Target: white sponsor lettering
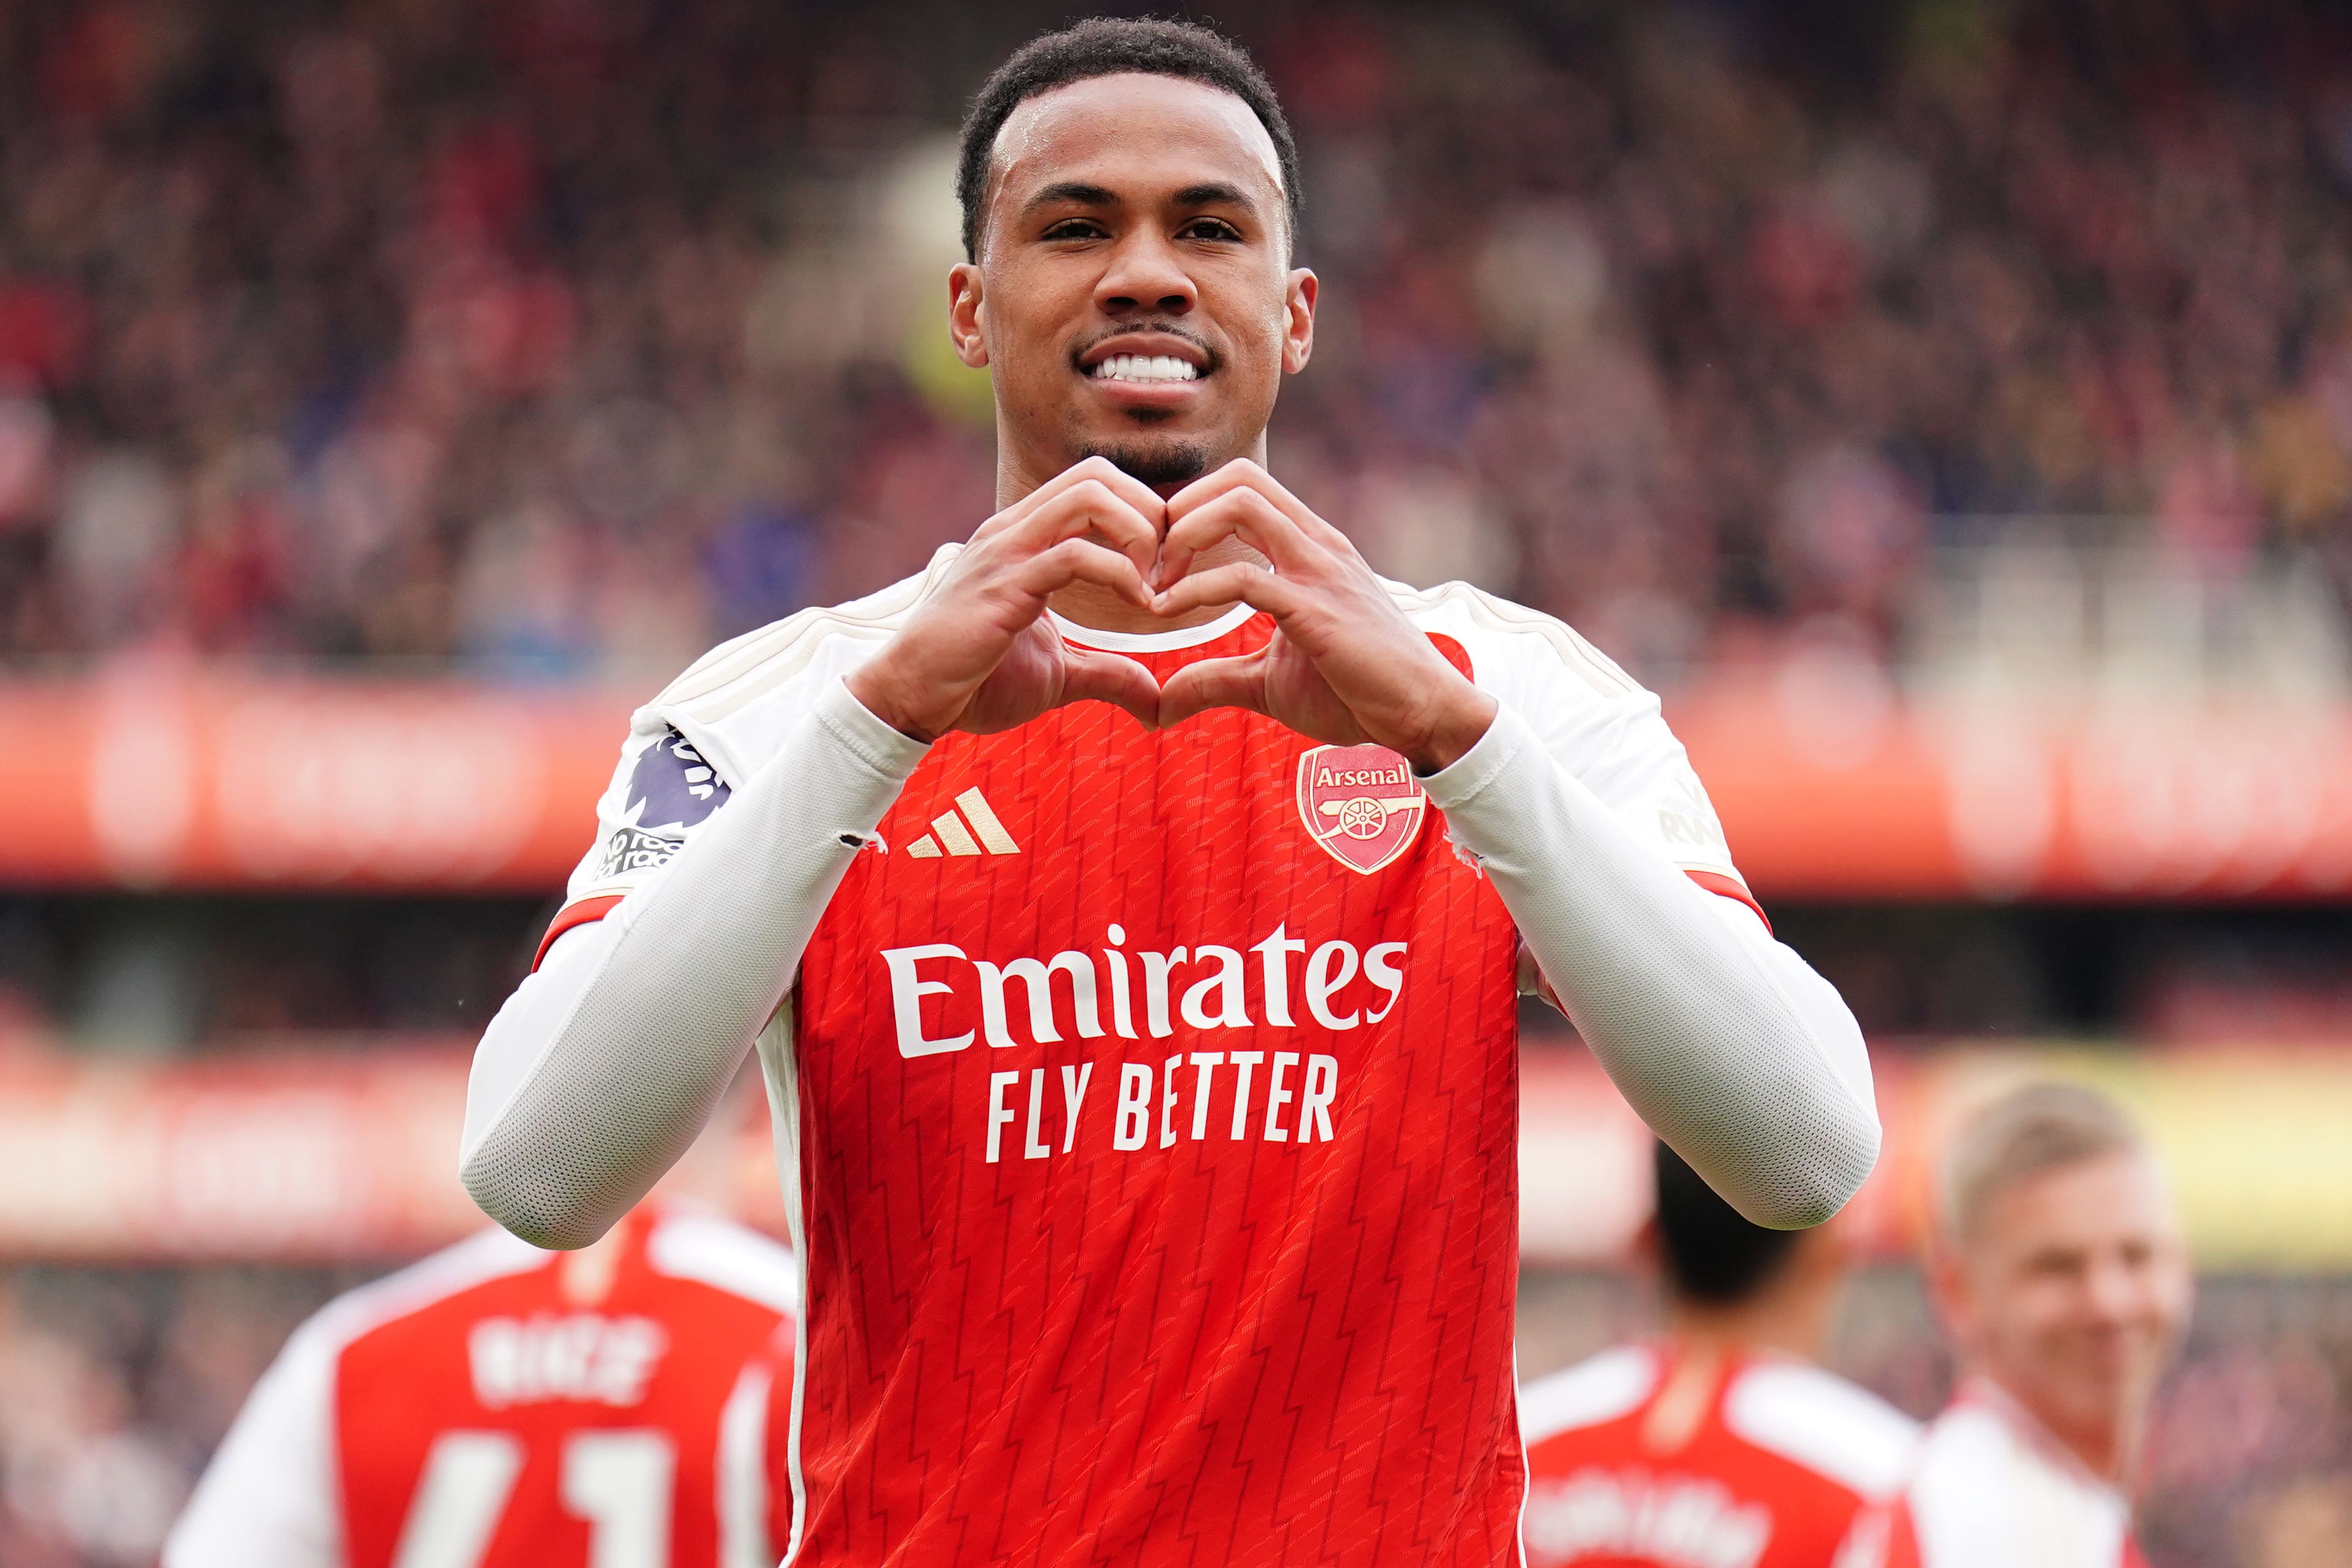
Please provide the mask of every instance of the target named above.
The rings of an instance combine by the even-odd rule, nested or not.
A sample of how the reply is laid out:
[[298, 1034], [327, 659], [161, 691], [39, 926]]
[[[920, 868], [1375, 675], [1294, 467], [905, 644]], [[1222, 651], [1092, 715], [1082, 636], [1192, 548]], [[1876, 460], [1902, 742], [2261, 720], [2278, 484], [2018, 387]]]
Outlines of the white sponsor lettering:
[[1135, 1063], [1123, 1063], [1112, 1147], [1125, 1152], [1142, 1148], [1149, 1131], [1152, 1074], [1150, 1066]]
[[1255, 1065], [1264, 1059], [1264, 1052], [1229, 1052], [1229, 1058], [1236, 1069], [1236, 1086], [1234, 1093], [1234, 1106], [1229, 1140], [1237, 1142], [1244, 1139], [1247, 1120], [1253, 1073]]
[[[1227, 946], [1205, 944], [1193, 951], [1193, 963], [1205, 963], [1213, 957], [1220, 968], [1217, 973], [1196, 982], [1186, 991], [1181, 1013], [1186, 1023], [1202, 1029], [1219, 1027], [1243, 1028], [1252, 1026], [1244, 1004], [1244, 962], [1240, 952]], [[1212, 991], [1223, 994], [1219, 1011], [1212, 1015], [1206, 1003]]]
[[1178, 1101], [1177, 1068], [1185, 1059], [1181, 1054], [1166, 1058], [1161, 1068], [1160, 1116], [1159, 1147], [1165, 1148], [1172, 1146], [1178, 1141], [1172, 1119]]
[[1194, 1111], [1190, 1138], [1196, 1142], [1205, 1138], [1213, 1069], [1224, 1060], [1223, 1053], [1194, 1053], [1188, 1058], [1196, 1069], [1194, 1094]]
[[1015, 1120], [1018, 1113], [1008, 1106], [1005, 1100], [1005, 1089], [1019, 1082], [1021, 1075], [1018, 1071], [991, 1073], [990, 1080], [989, 1121], [986, 1141], [985, 1162], [999, 1163], [1002, 1130]]
[[1031, 1077], [1024, 1154], [1026, 1159], [1043, 1159], [1051, 1155], [1051, 1148], [1039, 1140], [1042, 1102], [1046, 1074], [1045, 1068], [1033, 1069]]
[[[1171, 1148], [1183, 1137], [1183, 1068], [1192, 1066], [1191, 1140], [1205, 1140], [1215, 1099], [1213, 1068], [1230, 1062], [1236, 1068], [1229, 1139], [1239, 1142], [1255, 1135], [1264, 1142], [1308, 1143], [1336, 1139], [1331, 1112], [1338, 1093], [1339, 1058], [1323, 1054], [1307, 1055], [1304, 1087], [1296, 1092], [1286, 1086], [1286, 1077], [1301, 1060], [1300, 1053], [1273, 1052], [1262, 1113], [1254, 1118], [1250, 1093], [1255, 1065], [1266, 1059], [1265, 1052], [1237, 1052], [1170, 1056], [1161, 1064], [1123, 1063], [1111, 1147], [1123, 1152], [1139, 1151], [1152, 1143], [1153, 1112], [1157, 1104], [1158, 1149]], [[1003, 1090], [997, 1084], [1017, 1081], [1018, 1074], [992, 1074], [992, 1123], [1009, 1123], [1016, 1113], [1002, 1106]], [[1285, 1110], [1296, 1100], [1297, 1108], [1296, 1129], [1284, 1125]], [[1076, 1115], [1073, 1110], [1063, 1152], [1067, 1152], [1075, 1135]], [[1029, 1157], [1044, 1157], [1042, 1145], [1032, 1145]]]
[[1384, 1019], [1396, 1005], [1403, 985], [1403, 971], [1399, 962], [1408, 950], [1405, 942], [1383, 942], [1369, 948], [1363, 957], [1364, 974], [1369, 981], [1387, 993], [1389, 1001], [1377, 1011], [1367, 1010], [1364, 1016], [1368, 1022], [1377, 1023]]
[[1333, 1135], [1328, 1109], [1337, 1089], [1338, 1060], [1331, 1056], [1317, 1054], [1307, 1058], [1307, 1070], [1299, 1107], [1299, 1137], [1301, 1142], [1332, 1141]]
[[1174, 1032], [1169, 1017], [1170, 974], [1174, 966], [1185, 962], [1188, 949], [1179, 946], [1166, 953], [1144, 952], [1139, 953], [1145, 971], [1147, 1026], [1152, 1037], [1164, 1038]]
[[1284, 1074], [1299, 1061], [1299, 1053], [1278, 1052], [1274, 1054], [1268, 1079], [1267, 1100], [1263, 1135], [1266, 1142], [1286, 1142], [1289, 1136], [1280, 1124], [1281, 1110], [1295, 1096], [1284, 1087]]
[[[1284, 924], [1250, 947], [1208, 943], [1160, 952], [1129, 950], [1124, 929], [1113, 924], [1098, 954], [1068, 949], [1045, 958], [977, 959], [951, 943], [932, 943], [885, 950], [897, 1048], [907, 1058], [964, 1050], [983, 1036], [992, 1051], [1108, 1037], [1137, 1039], [1131, 958], [1141, 962], [1145, 1038], [1169, 1039], [1182, 1023], [1189, 1031], [1315, 1028], [1344, 1033], [1388, 1019], [1402, 998], [1409, 951], [1406, 942], [1379, 942], [1362, 950], [1344, 939], [1316, 943], [1291, 936]], [[1340, 1111], [1339, 1056], [1272, 1049], [1172, 1052], [1157, 1062], [1120, 1062], [1110, 1146], [1127, 1152], [1208, 1140], [1213, 1119], [1227, 1115], [1227, 1141], [1301, 1143], [1333, 1142]], [[1044, 1160], [1076, 1149], [1081, 1110], [1097, 1062], [1059, 1063], [1062, 1124], [1056, 1150], [1049, 1065], [992, 1071], [982, 1142], [986, 1163], [1004, 1163], [1015, 1137], [1021, 1160]], [[979, 1028], [936, 1037], [926, 1031], [966, 1017], [976, 1007]], [[1293, 971], [1303, 992], [1304, 1020], [1294, 1016]], [[1100, 1004], [1108, 990], [1111, 1028], [1105, 1030]]]
[[1127, 955], [1118, 946], [1127, 940], [1123, 928], [1115, 923], [1108, 927], [1108, 935], [1111, 946], [1104, 950], [1110, 983], [1114, 1025], [1118, 1037], [1128, 1039], [1138, 1038], [1133, 1024], [1129, 995], [1129, 974], [1127, 964]]
[[1630, 1468], [1613, 1470], [1589, 1466], [1560, 1480], [1539, 1480], [1530, 1487], [1523, 1516], [1524, 1542], [1530, 1557], [1556, 1563], [1590, 1558], [1639, 1559], [1674, 1568], [1754, 1568], [1771, 1541], [1773, 1521], [1762, 1505], [1739, 1502], [1721, 1483], [1711, 1479]]
[[[1330, 998], [1356, 977], [1360, 958], [1354, 945], [1339, 940], [1322, 944], [1310, 958], [1306, 969], [1305, 988], [1308, 1010], [1318, 1023], [1328, 1028], [1344, 1030], [1358, 1027], [1360, 1016], [1352, 1010], [1343, 1016], [1331, 1012]], [[1339, 966], [1336, 977], [1330, 973], [1335, 963]]]
[[485, 1409], [499, 1410], [517, 1405], [562, 1400], [625, 1408], [639, 1403], [670, 1342], [661, 1323], [640, 1316], [613, 1317], [582, 1312], [559, 1315], [541, 1312], [527, 1319], [495, 1317], [479, 1320], [468, 1332], [468, 1360], [475, 1395]]
[[1305, 954], [1307, 942], [1286, 937], [1286, 925], [1278, 924], [1274, 932], [1252, 949], [1262, 954], [1266, 1016], [1269, 1025], [1285, 1027], [1294, 1026], [1288, 1005], [1288, 984], [1286, 955], [1292, 952]]
[[[1070, 949], [1044, 959], [1021, 955], [1001, 962], [972, 958], [952, 943], [935, 943], [882, 950], [890, 980], [897, 1048], [907, 1058], [961, 1050], [983, 1034], [992, 1049], [1105, 1037], [1137, 1038], [1129, 957], [1141, 961], [1145, 1034], [1158, 1040], [1175, 1036], [1178, 1022], [1198, 1031], [1257, 1028], [1253, 1008], [1272, 1029], [1301, 1026], [1293, 1011], [1291, 954], [1307, 955], [1299, 969], [1305, 1010], [1313, 1026], [1345, 1031], [1386, 1019], [1402, 998], [1408, 943], [1386, 941], [1363, 950], [1342, 939], [1313, 946], [1281, 927], [1245, 951], [1261, 956], [1255, 978], [1243, 948], [1214, 943], [1129, 952], [1122, 929], [1113, 925], [1099, 957]], [[977, 1000], [981, 1029], [936, 1037], [925, 1034], [924, 999], [960, 997]], [[1105, 1029], [1099, 1003], [1108, 989], [1112, 1027]]]
[[1079, 1109], [1095, 1066], [1090, 1062], [1076, 1068], [1066, 1065], [1061, 1069], [1066, 1111], [1066, 1128], [1062, 1152], [1067, 1154], [1074, 1146]]
[[940, 943], [882, 951], [891, 979], [897, 1046], [901, 1055], [908, 1058], [967, 1048], [975, 1038], [971, 1032], [936, 1040], [923, 1037], [919, 1006], [924, 996], [952, 992], [950, 982], [920, 980], [916, 965], [927, 959], [964, 959], [963, 950], [951, 944]]
[[1055, 973], [1068, 973], [1073, 983], [1076, 1028], [1082, 1037], [1099, 1037], [1105, 1033], [1099, 1025], [1096, 1001], [1096, 978], [1092, 963], [1084, 953], [1067, 950], [1043, 963], [1034, 958], [1016, 958], [1001, 966], [981, 959], [972, 962], [979, 973], [983, 1027], [991, 1047], [1010, 1047], [1016, 1044], [1006, 1025], [1005, 990], [1008, 980], [1021, 980], [1026, 995], [1031, 1032], [1035, 1042], [1055, 1042], [1061, 1038], [1055, 1026], [1051, 977]]

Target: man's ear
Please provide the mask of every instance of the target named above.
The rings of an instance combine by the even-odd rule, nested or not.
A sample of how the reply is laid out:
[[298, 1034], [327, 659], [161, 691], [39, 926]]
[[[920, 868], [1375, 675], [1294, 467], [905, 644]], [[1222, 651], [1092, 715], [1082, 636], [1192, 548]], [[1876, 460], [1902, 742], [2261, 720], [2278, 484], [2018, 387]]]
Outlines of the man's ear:
[[1282, 363], [1286, 373], [1296, 374], [1306, 368], [1312, 353], [1314, 310], [1320, 282], [1310, 269], [1295, 268], [1290, 274], [1286, 284], [1286, 312]]
[[982, 286], [980, 269], [972, 263], [960, 263], [951, 268], [949, 279], [950, 336], [960, 361], [967, 366], [974, 369], [986, 368], [990, 363], [982, 313]]
[[1926, 1280], [1932, 1301], [1950, 1340], [1958, 1346], [1973, 1339], [1976, 1315], [1974, 1291], [1965, 1263], [1948, 1242], [1939, 1238], [1930, 1241], [1925, 1258]]

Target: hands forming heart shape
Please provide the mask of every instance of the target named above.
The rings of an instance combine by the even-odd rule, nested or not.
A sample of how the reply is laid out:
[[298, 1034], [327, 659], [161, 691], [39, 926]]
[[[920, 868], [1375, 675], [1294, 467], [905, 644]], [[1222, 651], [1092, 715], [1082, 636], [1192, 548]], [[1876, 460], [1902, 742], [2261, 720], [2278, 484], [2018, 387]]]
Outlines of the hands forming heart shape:
[[[986, 521], [888, 644], [848, 679], [853, 696], [899, 731], [926, 742], [954, 730], [985, 734], [1016, 727], [1066, 703], [1093, 700], [1118, 706], [1150, 729], [1168, 728], [1213, 707], [1255, 710], [1318, 742], [1386, 744], [1426, 774], [1454, 762], [1486, 731], [1496, 708], [1406, 619], [1347, 537], [1297, 500], [1255, 462], [1238, 458], [1165, 500], [1103, 458], [1091, 458], [1073, 467]], [[1244, 603], [1275, 617], [1273, 639], [1253, 654], [1193, 662], [1161, 683], [1139, 661], [1064, 641], [1044, 612], [1054, 592], [1087, 583], [1171, 620], [1203, 607]], [[1213, 548], [1231, 538], [1256, 552], [1264, 563], [1233, 562]]]

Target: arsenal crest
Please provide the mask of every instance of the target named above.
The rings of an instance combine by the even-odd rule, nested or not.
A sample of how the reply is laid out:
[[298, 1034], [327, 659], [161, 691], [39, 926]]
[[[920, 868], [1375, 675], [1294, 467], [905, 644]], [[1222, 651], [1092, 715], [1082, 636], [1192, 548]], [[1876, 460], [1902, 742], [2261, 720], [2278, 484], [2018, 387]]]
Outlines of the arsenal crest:
[[1425, 814], [1426, 797], [1402, 754], [1382, 746], [1363, 744], [1347, 747], [1327, 745], [1311, 748], [1299, 759], [1297, 795], [1299, 812], [1312, 839], [1348, 868], [1367, 876], [1391, 864], [1413, 842]]

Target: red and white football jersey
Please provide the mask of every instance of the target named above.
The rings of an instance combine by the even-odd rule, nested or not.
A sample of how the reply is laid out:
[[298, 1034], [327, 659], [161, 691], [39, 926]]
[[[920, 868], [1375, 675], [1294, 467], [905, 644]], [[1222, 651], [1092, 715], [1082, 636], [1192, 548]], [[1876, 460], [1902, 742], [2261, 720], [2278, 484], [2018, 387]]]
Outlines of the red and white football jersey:
[[1528, 1568], [1830, 1568], [1866, 1507], [1890, 1500], [1908, 1474], [1919, 1425], [1854, 1384], [1803, 1362], [1776, 1354], [1701, 1359], [1679, 1355], [1670, 1345], [1615, 1349], [1528, 1385], [1520, 1394], [1529, 1479], [1523, 1522]]
[[2146, 1568], [2130, 1529], [2130, 1501], [2122, 1492], [2093, 1474], [2000, 1389], [1979, 1380], [1965, 1384], [1949, 1407], [1930, 1424], [1914, 1475], [1886, 1514], [1882, 1552], [1852, 1568]]
[[789, 1534], [789, 1481], [782, 1450], [768, 1448], [770, 1387], [790, 1363], [772, 1349], [797, 1298], [798, 1272], [782, 1247], [715, 1215], [641, 1208], [596, 1248], [572, 1254], [544, 1252], [493, 1229], [329, 1304], [299, 1329], [255, 1389], [165, 1545], [163, 1568], [772, 1568]]
[[[796, 1432], [804, 1564], [1494, 1564], [1514, 1561], [1522, 1470], [1511, 1373], [1517, 1239], [1515, 929], [1498, 896], [1449, 844], [1403, 758], [1379, 747], [1320, 748], [1266, 718], [1224, 710], [1156, 734], [1107, 706], [1083, 703], [985, 739], [953, 733], [933, 745], [828, 905], [786, 1005], [760, 1041], [808, 1303]], [[817, 696], [885, 642], [955, 547], [927, 574], [855, 605], [805, 613], [716, 649], [639, 714], [555, 934], [648, 884], [673, 853], [803, 721]], [[1447, 655], [1528, 720], [1550, 748], [1667, 859], [1744, 899], [1707, 801], [1651, 697], [1559, 623], [1455, 584], [1398, 601]], [[1190, 632], [1122, 637], [1057, 623], [1066, 638], [1134, 657], [1157, 674], [1264, 645], [1272, 622], [1244, 608]]]

